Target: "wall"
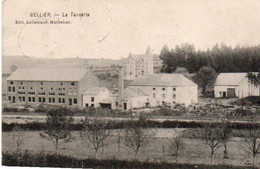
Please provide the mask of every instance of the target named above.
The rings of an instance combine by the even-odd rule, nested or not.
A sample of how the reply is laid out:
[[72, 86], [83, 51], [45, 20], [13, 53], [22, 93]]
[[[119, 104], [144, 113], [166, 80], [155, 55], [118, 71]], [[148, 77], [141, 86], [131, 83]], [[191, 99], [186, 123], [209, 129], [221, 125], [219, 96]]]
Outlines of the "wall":
[[[197, 86], [182, 87], [165, 87], [161, 86], [162, 87], [154, 86], [134, 86], [132, 87], [139, 88], [149, 94], [149, 99], [150, 105], [151, 107], [162, 106], [163, 104], [163, 102], [170, 106], [171, 106], [175, 103], [188, 105], [190, 104], [197, 103], [198, 101], [198, 97]], [[163, 93], [165, 96], [165, 98], [163, 98]], [[174, 96], [173, 96], [175, 93], [175, 99]], [[155, 93], [155, 97], [154, 99], [154, 95]], [[155, 88], [155, 90], [152, 89]], [[165, 88], [165, 90], [162, 89]], [[175, 92], [174, 89], [174, 88], [175, 88]]]
[[[106, 90], [103, 92], [98, 93], [100, 94], [95, 95], [91, 95], [83, 94], [83, 99], [82, 103], [83, 101], [82, 106], [85, 107], [86, 107], [86, 104], [88, 104], [88, 106], [91, 106], [91, 104], [94, 104], [94, 107], [98, 107], [100, 106], [99, 103], [104, 99], [110, 98], [109, 97], [109, 92], [110, 91]], [[91, 97], [94, 97], [94, 102], [91, 101]]]
[[81, 106], [83, 105], [82, 103], [83, 97], [82, 99], [83, 95], [83, 92], [87, 89], [93, 87], [98, 87], [99, 85], [99, 81], [98, 77], [93, 73], [94, 72], [88, 71], [81, 79], [79, 82], [79, 86], [78, 90], [79, 94], [78, 96], [79, 104], [77, 105]]
[[[7, 100], [9, 96], [16, 97], [16, 102], [19, 102], [19, 97], [24, 97], [26, 98], [25, 102], [22, 101], [23, 104], [28, 103], [34, 104], [39, 103], [39, 97], [43, 98], [44, 96], [45, 100], [45, 104], [59, 105], [68, 106], [69, 102], [69, 98], [74, 99], [78, 99], [77, 84], [78, 86], [77, 82], [74, 82], [76, 86], [71, 86], [71, 82], [63, 82], [47, 81], [43, 81], [41, 86], [41, 82], [37, 81], [12, 81], [14, 85], [10, 85], [11, 81], [7, 81], [7, 91], [8, 91], [8, 86], [14, 86], [15, 88], [15, 92], [11, 92], [7, 92]], [[28, 102], [28, 97], [35, 97], [35, 102]], [[65, 103], [58, 103], [60, 97], [65, 99]], [[49, 98], [53, 98], [55, 99], [55, 103], [49, 103]], [[30, 92], [35, 92], [35, 95], [31, 95], [27, 93]], [[45, 95], [40, 95], [39, 92], [45, 92]], [[18, 92], [25, 92], [25, 94], [18, 94]], [[49, 95], [49, 93], [53, 93], [54, 91], [55, 95]], [[65, 95], [60, 96], [59, 93], [64, 93]], [[78, 104], [73, 104], [74, 106]], [[22, 82], [23, 84], [20, 83]]]

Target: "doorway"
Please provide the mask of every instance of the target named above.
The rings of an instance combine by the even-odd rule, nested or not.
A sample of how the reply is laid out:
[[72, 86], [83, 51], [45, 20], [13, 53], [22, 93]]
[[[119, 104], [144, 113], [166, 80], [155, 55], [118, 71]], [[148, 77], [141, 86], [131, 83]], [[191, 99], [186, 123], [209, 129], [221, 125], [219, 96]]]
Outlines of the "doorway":
[[124, 103], [124, 110], [127, 110], [127, 103]]
[[226, 92], [223, 92], [223, 98], [226, 98]]

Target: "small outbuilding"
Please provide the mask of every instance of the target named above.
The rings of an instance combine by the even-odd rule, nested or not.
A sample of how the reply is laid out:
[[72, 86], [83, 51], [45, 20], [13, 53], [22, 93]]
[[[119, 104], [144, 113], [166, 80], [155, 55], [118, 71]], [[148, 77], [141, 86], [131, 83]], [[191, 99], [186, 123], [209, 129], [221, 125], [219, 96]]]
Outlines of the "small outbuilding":
[[[254, 83], [248, 78], [247, 73], [220, 73], [217, 78], [214, 86], [214, 90], [215, 98], [241, 98], [249, 96], [259, 96], [260, 90], [258, 85]], [[258, 73], [254, 73], [252, 74], [258, 75]]]

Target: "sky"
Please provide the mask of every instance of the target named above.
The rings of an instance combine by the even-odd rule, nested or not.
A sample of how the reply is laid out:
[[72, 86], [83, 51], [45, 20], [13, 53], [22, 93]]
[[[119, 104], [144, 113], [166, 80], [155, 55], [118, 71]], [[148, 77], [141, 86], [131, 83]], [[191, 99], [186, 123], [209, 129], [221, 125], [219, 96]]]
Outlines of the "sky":
[[[97, 58], [118, 59], [127, 57], [130, 52], [134, 54], [144, 54], [148, 45], [152, 49], [152, 53], [159, 54], [165, 43], [170, 49], [183, 43], [190, 43], [194, 45], [196, 49], [204, 50], [211, 47], [217, 43], [223, 43], [233, 47], [237, 45], [244, 46], [260, 45], [260, 0], [156, 0], [43, 0], [3, 0], [3, 46], [2, 51], [4, 56], [10, 55], [20, 56], [24, 55], [41, 58]], [[83, 12], [89, 13], [89, 17], [68, 17], [38, 18], [30, 17], [30, 12], [48, 12], [60, 14], [74, 12], [78, 13]], [[37, 20], [41, 21], [46, 20], [64, 20], [72, 22], [68, 25], [34, 24], [15, 24], [15, 20]]]

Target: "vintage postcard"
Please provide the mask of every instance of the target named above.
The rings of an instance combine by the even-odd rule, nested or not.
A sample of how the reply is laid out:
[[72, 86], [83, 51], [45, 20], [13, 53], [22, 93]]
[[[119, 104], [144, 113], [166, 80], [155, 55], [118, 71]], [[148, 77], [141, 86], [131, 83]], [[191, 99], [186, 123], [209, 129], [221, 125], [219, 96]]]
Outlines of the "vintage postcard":
[[260, 0], [247, 1], [241, 0], [123, 0], [2, 0], [2, 151], [2, 166], [78, 168], [172, 168], [180, 169], [253, 168], [260, 168], [260, 16]]

